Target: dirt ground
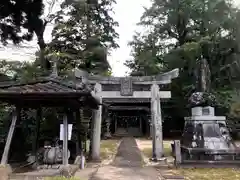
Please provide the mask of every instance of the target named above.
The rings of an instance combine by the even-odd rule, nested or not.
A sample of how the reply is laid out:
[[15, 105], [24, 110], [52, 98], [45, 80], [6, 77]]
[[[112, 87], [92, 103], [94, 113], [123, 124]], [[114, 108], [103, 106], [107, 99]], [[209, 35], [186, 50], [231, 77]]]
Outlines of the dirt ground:
[[[146, 139], [136, 139], [137, 144], [142, 153], [144, 157], [144, 160], [147, 165], [154, 164], [149, 161], [149, 157], [150, 159], [152, 155], [152, 140]], [[164, 156], [167, 157], [167, 161], [172, 162], [173, 160], [172, 156], [171, 155], [171, 145], [172, 141], [164, 141], [163, 144], [164, 152]]]
[[92, 170], [88, 168], [84, 170], [79, 170], [75, 175], [75, 177], [79, 177], [82, 180], [117, 180], [130, 180], [134, 179], [143, 180], [160, 180], [158, 171], [155, 168], [151, 167], [143, 167], [143, 164], [141, 150], [139, 149], [135, 139], [131, 138], [124, 138], [121, 142], [118, 148], [116, 155], [113, 159], [112, 163], [106, 164], [102, 164], [98, 167]]
[[99, 169], [91, 180], [160, 180], [160, 178], [158, 175], [158, 173], [154, 168], [150, 167], [127, 167], [109, 166], [102, 166], [104, 167], [100, 168]]
[[[136, 141], [140, 150], [146, 149], [147, 148], [151, 148], [152, 146], [152, 140], [144, 139], [136, 139]], [[167, 151], [168, 154], [171, 150], [171, 145], [172, 141], [165, 141], [163, 142], [164, 150], [168, 150]]]

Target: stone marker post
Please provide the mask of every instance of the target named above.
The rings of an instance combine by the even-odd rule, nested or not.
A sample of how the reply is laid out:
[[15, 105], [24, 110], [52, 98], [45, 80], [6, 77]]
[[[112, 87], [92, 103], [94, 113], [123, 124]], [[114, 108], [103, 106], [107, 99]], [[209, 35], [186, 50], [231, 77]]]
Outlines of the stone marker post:
[[162, 125], [161, 108], [159, 92], [159, 87], [157, 84], [153, 84], [151, 88], [151, 108], [152, 126], [152, 145], [153, 155], [152, 159], [155, 160], [159, 160], [162, 158], [163, 154], [163, 144], [162, 129]]

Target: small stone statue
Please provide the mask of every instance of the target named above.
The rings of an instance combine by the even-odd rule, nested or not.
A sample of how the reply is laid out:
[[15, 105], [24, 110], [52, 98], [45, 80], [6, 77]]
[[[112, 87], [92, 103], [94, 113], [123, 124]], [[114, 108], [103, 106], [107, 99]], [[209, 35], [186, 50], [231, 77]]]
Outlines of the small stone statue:
[[105, 140], [106, 139], [110, 139], [112, 137], [110, 132], [110, 128], [111, 118], [108, 116], [106, 119], [106, 131], [104, 135]]

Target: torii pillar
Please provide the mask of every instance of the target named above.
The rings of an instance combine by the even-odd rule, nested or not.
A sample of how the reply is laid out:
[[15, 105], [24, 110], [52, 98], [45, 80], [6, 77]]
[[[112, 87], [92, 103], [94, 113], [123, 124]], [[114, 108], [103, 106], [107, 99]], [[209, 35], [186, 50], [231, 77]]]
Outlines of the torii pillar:
[[[101, 132], [102, 114], [102, 105], [101, 105], [99, 107], [99, 109], [95, 110], [93, 110], [93, 117], [92, 121], [94, 121], [93, 126], [92, 142], [91, 143], [92, 147], [90, 156], [91, 160], [96, 161], [100, 161], [100, 150]], [[102, 104], [102, 99], [101, 96], [97, 95], [100, 93], [98, 92], [101, 92], [102, 88], [101, 84], [97, 83], [96, 84], [94, 88], [94, 93], [97, 97], [100, 103], [101, 104]]]

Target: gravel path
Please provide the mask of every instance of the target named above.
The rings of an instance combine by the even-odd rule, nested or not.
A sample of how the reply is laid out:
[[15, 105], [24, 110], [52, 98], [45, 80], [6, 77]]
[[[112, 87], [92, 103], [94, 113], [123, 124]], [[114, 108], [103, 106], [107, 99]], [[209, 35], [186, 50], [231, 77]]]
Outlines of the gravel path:
[[131, 138], [123, 138], [123, 139], [120, 144], [115, 158], [112, 164], [113, 166], [124, 167], [142, 167], [144, 161], [143, 160], [140, 149], [139, 149], [135, 139]]
[[90, 180], [143, 180], [159, 180], [158, 173], [154, 168], [150, 167], [143, 167], [143, 159], [141, 155], [141, 153], [134, 138], [123, 138], [122, 141], [119, 146], [118, 151], [114, 160], [112, 164], [107, 166], [103, 166], [99, 168]]

